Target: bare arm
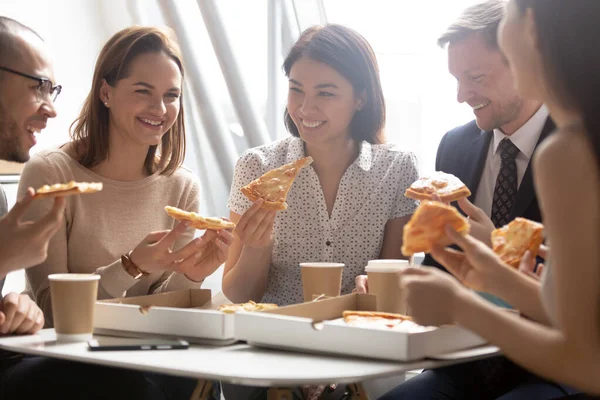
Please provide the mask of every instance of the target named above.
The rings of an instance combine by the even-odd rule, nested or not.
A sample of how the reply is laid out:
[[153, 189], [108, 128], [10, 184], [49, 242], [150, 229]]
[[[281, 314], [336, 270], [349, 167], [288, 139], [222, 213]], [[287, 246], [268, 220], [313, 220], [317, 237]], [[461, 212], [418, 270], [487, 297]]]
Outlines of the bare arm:
[[577, 349], [577, 344], [570, 341], [557, 329], [549, 328], [504, 311], [469, 293], [468, 297], [458, 301], [456, 308], [460, 310], [456, 316], [456, 322], [476, 332], [487, 339], [493, 344], [500, 347], [505, 355], [514, 361], [537, 374], [552, 380], [572, 385], [581, 389], [600, 394], [600, 385], [597, 380], [597, 363], [600, 358], [600, 348], [590, 352], [583, 348]]
[[398, 218], [388, 220], [385, 226], [383, 242], [379, 257], [381, 259], [407, 259], [407, 257], [403, 256], [401, 252], [401, 248], [403, 243], [403, 230], [406, 223], [408, 222], [412, 215], [409, 215]]
[[597, 250], [597, 244], [600, 240], [600, 215], [598, 205], [600, 201], [600, 178], [595, 157], [582, 135], [557, 133], [542, 144], [535, 162], [535, 178], [545, 225], [552, 248], [552, 266], [555, 284], [555, 303], [558, 326], [548, 327], [502, 312], [463, 290], [457, 297], [454, 316], [455, 321], [478, 333], [500, 347], [507, 356], [530, 370], [547, 378], [572, 385], [582, 390], [598, 394], [600, 390], [597, 366], [600, 359], [600, 332], [598, 327], [600, 290], [600, 255]]
[[265, 293], [271, 259], [271, 253], [273, 244], [272, 231], [275, 218], [275, 212], [261, 209], [262, 200], [258, 200], [255, 204], [242, 215], [233, 212], [229, 213], [231, 221], [237, 224], [234, 233], [234, 238], [230, 248], [228, 260], [226, 261], [222, 284], [223, 292], [228, 299], [234, 302], [260, 301]]
[[516, 270], [503, 268], [503, 272], [493, 284], [492, 288], [489, 292], [506, 301], [512, 305], [524, 315], [531, 319], [547, 326], [551, 325], [551, 322], [542, 303], [540, 293], [540, 282], [523, 273]]
[[491, 293], [509, 302], [522, 313], [532, 319], [547, 325], [551, 325], [541, 302], [539, 282], [528, 276], [504, 264], [487, 245], [469, 236], [463, 236], [449, 229], [448, 234], [465, 252], [459, 251], [449, 248], [433, 247], [432, 256], [449, 270], [456, 278], [467, 286], [475, 290]]

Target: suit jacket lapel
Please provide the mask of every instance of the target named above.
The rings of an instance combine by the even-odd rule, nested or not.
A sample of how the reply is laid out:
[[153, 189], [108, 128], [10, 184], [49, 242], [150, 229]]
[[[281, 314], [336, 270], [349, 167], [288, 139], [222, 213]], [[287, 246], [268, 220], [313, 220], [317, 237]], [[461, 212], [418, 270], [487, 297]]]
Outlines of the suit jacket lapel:
[[[532, 173], [532, 164], [530, 159], [530, 161], [527, 168], [520, 185], [517, 194], [517, 202], [511, 213], [511, 220], [518, 216], [522, 216], [535, 197], [535, 191]], [[548, 118], [543, 128], [535, 148], [536, 149], [543, 140], [554, 131], [556, 127], [552, 120]]]
[[476, 194], [481, 177], [488, 153], [489, 146], [492, 136], [491, 132], [483, 132], [472, 142], [463, 162], [462, 173], [460, 178], [471, 191], [470, 201], [473, 202]]

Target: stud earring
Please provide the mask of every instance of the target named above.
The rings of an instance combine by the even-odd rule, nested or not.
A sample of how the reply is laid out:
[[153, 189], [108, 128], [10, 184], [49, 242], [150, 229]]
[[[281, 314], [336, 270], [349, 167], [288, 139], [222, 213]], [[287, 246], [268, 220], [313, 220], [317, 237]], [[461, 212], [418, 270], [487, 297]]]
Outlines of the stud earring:
[[104, 102], [105, 107], [109, 108], [108, 107], [108, 102]]

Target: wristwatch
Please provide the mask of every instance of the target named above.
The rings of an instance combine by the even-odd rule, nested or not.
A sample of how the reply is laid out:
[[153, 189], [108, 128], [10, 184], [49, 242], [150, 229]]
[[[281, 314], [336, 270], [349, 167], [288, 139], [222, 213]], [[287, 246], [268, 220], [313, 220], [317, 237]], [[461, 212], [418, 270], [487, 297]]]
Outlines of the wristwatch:
[[127, 254], [121, 256], [121, 262], [126, 272], [136, 280], [138, 280], [143, 277], [150, 275], [150, 273], [144, 271], [139, 268], [130, 258], [132, 251]]

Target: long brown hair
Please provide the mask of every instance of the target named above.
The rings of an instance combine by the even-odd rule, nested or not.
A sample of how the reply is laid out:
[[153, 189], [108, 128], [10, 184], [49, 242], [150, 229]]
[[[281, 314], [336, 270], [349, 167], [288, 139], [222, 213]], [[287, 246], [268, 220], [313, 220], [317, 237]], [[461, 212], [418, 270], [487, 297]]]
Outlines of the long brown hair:
[[600, 166], [600, 121], [598, 93], [600, 92], [600, 53], [600, 35], [596, 34], [600, 13], [600, 0], [517, 0], [516, 4], [523, 14], [529, 7], [533, 10], [538, 40], [538, 47], [542, 57], [546, 83], [554, 101], [564, 107], [582, 113], [587, 136], [593, 147], [599, 168]]
[[[175, 61], [183, 77], [184, 71], [179, 48], [171, 34], [155, 27], [139, 27], [135, 26], [124, 29], [117, 33], [105, 44], [100, 53], [95, 66], [91, 90], [85, 101], [79, 116], [73, 123], [70, 131], [80, 163], [87, 168], [97, 165], [108, 157], [109, 109], [104, 106], [100, 98], [100, 90], [104, 79], [111, 86], [115, 86], [118, 81], [127, 77], [132, 63], [137, 56], [148, 53], [164, 53]], [[160, 145], [150, 146], [144, 164], [145, 171], [150, 175], [157, 172], [161, 174], [170, 175], [180, 167], [184, 159], [186, 146], [183, 103], [181, 103], [179, 113], [172, 127], [163, 135]], [[160, 156], [156, 154], [160, 147]]]
[[[366, 96], [366, 105], [360, 110], [356, 111], [350, 125], [350, 136], [357, 141], [366, 141], [372, 144], [379, 144], [384, 142], [384, 132], [386, 113], [385, 103], [379, 75], [379, 69], [374, 51], [364, 37], [352, 29], [337, 24], [330, 24], [321, 27], [317, 26], [306, 29], [292, 48], [284, 61], [283, 68], [288, 79], [292, 67], [300, 58], [304, 57], [327, 64], [338, 72], [348, 80], [357, 94], [365, 92]], [[299, 132], [286, 108], [284, 115], [285, 125], [292, 135], [299, 137]]]

